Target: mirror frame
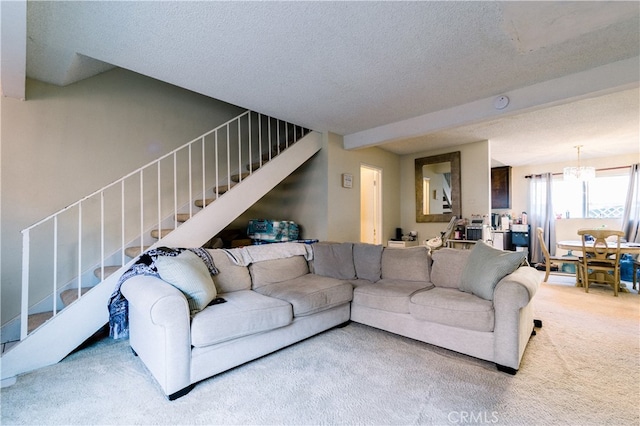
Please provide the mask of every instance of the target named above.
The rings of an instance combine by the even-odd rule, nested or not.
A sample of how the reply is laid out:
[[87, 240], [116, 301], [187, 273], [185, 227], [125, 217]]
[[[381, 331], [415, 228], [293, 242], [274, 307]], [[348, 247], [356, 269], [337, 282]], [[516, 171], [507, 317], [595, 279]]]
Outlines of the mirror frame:
[[[461, 218], [461, 190], [460, 167], [460, 151], [427, 157], [415, 158], [415, 185], [416, 207], [416, 222], [420, 223], [435, 222], [449, 222], [453, 216]], [[451, 168], [452, 213], [438, 214], [423, 214], [422, 206], [423, 206], [422, 170], [423, 166], [430, 164], [442, 163], [443, 162], [451, 162]]]

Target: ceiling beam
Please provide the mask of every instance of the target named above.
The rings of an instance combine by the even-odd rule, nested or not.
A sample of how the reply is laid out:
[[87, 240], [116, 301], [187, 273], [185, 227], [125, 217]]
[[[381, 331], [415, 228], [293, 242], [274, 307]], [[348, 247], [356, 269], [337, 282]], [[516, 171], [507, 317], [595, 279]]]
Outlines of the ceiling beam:
[[3, 96], [24, 100], [26, 97], [25, 93], [26, 71], [26, 48], [27, 26], [27, 0], [15, 0], [13, 1], [0, 1], [0, 89]]
[[[573, 74], [496, 95], [492, 98], [487, 98], [397, 122], [350, 134], [344, 136], [344, 148], [349, 150], [370, 147], [475, 123], [499, 117], [505, 117], [563, 104], [632, 88], [638, 87], [640, 79], [639, 71], [640, 57], [634, 57]], [[495, 107], [494, 103], [499, 96], [506, 96], [509, 100], [508, 105], [502, 109]]]

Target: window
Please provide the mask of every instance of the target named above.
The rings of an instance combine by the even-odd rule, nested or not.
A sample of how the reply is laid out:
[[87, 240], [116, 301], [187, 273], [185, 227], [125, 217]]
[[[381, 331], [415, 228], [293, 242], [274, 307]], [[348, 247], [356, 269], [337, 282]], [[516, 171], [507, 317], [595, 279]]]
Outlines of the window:
[[554, 178], [552, 192], [554, 211], [557, 218], [622, 218], [629, 180], [628, 174], [623, 170], [616, 170], [608, 173], [599, 173], [596, 178], [588, 182], [570, 181], [564, 181], [562, 177]]

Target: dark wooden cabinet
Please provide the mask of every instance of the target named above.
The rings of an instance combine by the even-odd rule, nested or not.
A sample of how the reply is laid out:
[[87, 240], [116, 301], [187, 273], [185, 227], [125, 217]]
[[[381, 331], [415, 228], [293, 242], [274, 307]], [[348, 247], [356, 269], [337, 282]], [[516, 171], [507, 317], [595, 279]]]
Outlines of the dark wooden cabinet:
[[511, 191], [510, 187], [511, 173], [511, 166], [505, 166], [503, 167], [496, 167], [491, 169], [491, 191], [492, 209], [506, 209], [511, 208]]

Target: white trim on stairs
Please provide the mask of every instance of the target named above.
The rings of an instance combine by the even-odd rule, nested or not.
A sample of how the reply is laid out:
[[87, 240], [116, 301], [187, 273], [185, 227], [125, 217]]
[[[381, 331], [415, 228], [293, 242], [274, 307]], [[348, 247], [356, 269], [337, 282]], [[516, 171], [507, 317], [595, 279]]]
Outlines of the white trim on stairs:
[[[135, 260], [131, 260], [118, 271], [94, 287], [80, 299], [52, 318], [2, 355], [0, 359], [0, 371], [3, 387], [15, 383], [15, 377], [23, 373], [57, 363], [108, 322], [107, 303], [119, 277]], [[311, 132], [275, 157], [222, 196], [151, 247], [163, 246], [199, 247], [224, 228], [322, 148], [322, 133]]]

